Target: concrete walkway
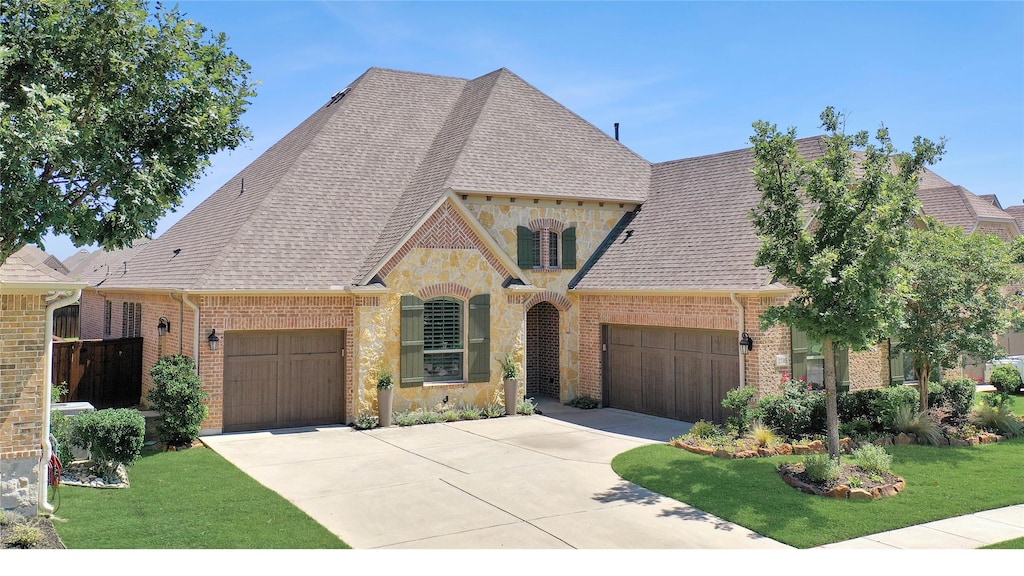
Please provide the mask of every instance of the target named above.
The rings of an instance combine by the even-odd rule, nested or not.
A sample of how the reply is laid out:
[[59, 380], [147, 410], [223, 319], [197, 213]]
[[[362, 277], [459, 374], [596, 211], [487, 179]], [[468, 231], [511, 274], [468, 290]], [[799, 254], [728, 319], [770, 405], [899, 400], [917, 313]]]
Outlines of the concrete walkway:
[[[613, 456], [640, 445], [662, 442], [688, 431], [690, 424], [614, 409], [578, 410], [544, 399], [539, 405], [543, 415], [358, 431], [342, 426], [267, 431], [203, 437], [204, 443], [263, 484], [282, 495], [354, 548], [491, 549], [579, 548], [584, 549], [789, 549], [789, 547], [678, 501], [654, 493], [618, 478], [609, 465]], [[970, 549], [1024, 535], [1024, 504], [940, 521], [822, 546], [827, 549]]]

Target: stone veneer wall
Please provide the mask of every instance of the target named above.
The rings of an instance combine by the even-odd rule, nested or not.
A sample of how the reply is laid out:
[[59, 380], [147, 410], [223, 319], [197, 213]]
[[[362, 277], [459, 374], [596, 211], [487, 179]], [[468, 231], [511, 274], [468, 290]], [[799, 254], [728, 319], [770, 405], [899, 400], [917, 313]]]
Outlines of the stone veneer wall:
[[[190, 298], [200, 304], [200, 344], [199, 367], [204, 389], [209, 395], [210, 414], [202, 426], [205, 431], [219, 431], [223, 426], [223, 365], [224, 341], [230, 338], [233, 331], [312, 329], [345, 329], [345, 347], [348, 352], [354, 348], [354, 299], [351, 295], [337, 296], [313, 296], [291, 295], [269, 296], [217, 296], [203, 295]], [[351, 352], [344, 356], [345, 417], [347, 423], [354, 417], [353, 375], [354, 369]], [[222, 340], [219, 350], [211, 351], [205, 340], [214, 327]]]
[[568, 292], [568, 284], [599, 246], [626, 212], [634, 208], [632, 204], [540, 200], [536, 203], [512, 202], [506, 200], [486, 201], [482, 198], [470, 197], [466, 203], [467, 208], [514, 262], [518, 257], [517, 226], [531, 227], [543, 223], [555, 231], [576, 226], [576, 269], [544, 269], [523, 270], [526, 276], [532, 284], [545, 290], [543, 294], [527, 297], [526, 309], [539, 302], [551, 302], [559, 311], [559, 368], [561, 384], [559, 398], [563, 402], [581, 395], [580, 388], [582, 364], [580, 332], [580, 309], [574, 296]]
[[46, 389], [44, 380], [46, 304], [43, 295], [0, 294], [0, 509], [13, 509], [29, 515], [35, 515], [40, 480], [38, 466], [42, 451], [44, 408]]

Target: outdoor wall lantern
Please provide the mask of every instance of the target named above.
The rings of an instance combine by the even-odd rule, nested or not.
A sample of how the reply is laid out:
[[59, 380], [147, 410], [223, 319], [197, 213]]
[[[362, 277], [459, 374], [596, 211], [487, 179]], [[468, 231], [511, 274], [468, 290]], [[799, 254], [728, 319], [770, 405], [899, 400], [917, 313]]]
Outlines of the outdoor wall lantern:
[[220, 339], [216, 333], [215, 327], [211, 332], [207, 339], [211, 350], [214, 351], [218, 350]]
[[754, 343], [753, 339], [747, 332], [743, 332], [739, 343], [744, 354], [750, 351], [752, 351]]
[[171, 332], [171, 323], [164, 317], [160, 317], [158, 325], [158, 333], [159, 337], [164, 337], [167, 333]]

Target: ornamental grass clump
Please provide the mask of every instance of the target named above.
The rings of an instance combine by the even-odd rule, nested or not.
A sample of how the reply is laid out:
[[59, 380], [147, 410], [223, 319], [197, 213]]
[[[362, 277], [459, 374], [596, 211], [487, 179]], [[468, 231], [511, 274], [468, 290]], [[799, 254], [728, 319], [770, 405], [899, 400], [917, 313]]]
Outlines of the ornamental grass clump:
[[920, 439], [929, 444], [938, 445], [943, 436], [940, 420], [932, 410], [922, 411], [917, 411], [914, 406], [902, 405], [897, 410], [893, 417], [892, 426], [895, 431], [908, 434], [914, 434]]
[[971, 421], [977, 427], [1012, 437], [1018, 436], [1024, 433], [1024, 423], [1012, 412], [1010, 403], [1005, 402], [993, 404], [986, 399], [972, 412]]
[[779, 444], [780, 440], [774, 431], [769, 427], [760, 422], [755, 421], [751, 427], [750, 435], [757, 444], [758, 447], [767, 448], [772, 447]]

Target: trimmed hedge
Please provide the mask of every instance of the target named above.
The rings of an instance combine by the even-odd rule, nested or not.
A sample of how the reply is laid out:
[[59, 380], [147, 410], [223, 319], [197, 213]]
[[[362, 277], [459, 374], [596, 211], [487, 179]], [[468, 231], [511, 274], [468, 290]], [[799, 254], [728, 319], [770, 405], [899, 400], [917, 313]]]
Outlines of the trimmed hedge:
[[89, 451], [92, 459], [101, 469], [104, 479], [108, 481], [116, 481], [116, 470], [120, 464], [130, 466], [140, 456], [145, 437], [145, 418], [135, 409], [123, 408], [83, 412], [72, 418], [70, 438], [73, 444]]
[[158, 438], [167, 446], [188, 446], [198, 438], [201, 424], [208, 414], [208, 408], [205, 403], [208, 397], [207, 393], [202, 389], [200, 377], [195, 373], [195, 362], [191, 357], [180, 355], [162, 357], [150, 372], [154, 386], [146, 397], [152, 405], [160, 414], [161, 420], [157, 427]]

